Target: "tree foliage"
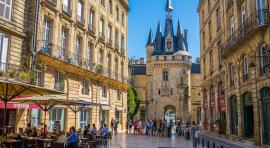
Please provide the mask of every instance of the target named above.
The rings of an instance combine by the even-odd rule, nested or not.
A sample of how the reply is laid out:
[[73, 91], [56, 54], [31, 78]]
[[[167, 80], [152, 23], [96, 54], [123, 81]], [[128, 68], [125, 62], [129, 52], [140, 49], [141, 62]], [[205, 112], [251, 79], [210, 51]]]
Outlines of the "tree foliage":
[[130, 86], [128, 90], [128, 116], [129, 118], [133, 118], [133, 116], [135, 116], [139, 109], [140, 104], [140, 100], [137, 95], [136, 90], [132, 87]]

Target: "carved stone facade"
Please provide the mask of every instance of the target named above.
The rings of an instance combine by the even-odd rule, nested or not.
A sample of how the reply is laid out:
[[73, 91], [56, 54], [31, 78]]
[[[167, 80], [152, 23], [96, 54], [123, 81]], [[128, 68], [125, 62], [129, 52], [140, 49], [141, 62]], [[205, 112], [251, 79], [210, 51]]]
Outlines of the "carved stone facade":
[[270, 119], [269, 112], [266, 108], [269, 108], [269, 103], [270, 81], [267, 70], [267, 62], [270, 58], [267, 54], [267, 47], [270, 43], [269, 24], [269, 0], [229, 0], [223, 1], [205, 0], [201, 0], [198, 9], [200, 18], [201, 51], [202, 69], [202, 85], [201, 85], [203, 96], [203, 124], [205, 130], [213, 133], [226, 135], [231, 138], [248, 140], [257, 144], [268, 146], [270, 145], [269, 123]]

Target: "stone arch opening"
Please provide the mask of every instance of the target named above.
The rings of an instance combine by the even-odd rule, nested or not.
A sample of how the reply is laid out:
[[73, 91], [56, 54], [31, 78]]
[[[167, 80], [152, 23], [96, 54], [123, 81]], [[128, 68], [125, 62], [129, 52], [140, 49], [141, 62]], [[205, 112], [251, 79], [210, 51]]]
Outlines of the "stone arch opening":
[[171, 119], [174, 123], [175, 122], [176, 112], [176, 108], [174, 106], [170, 105], [169, 105], [165, 107], [164, 108], [164, 117], [167, 121], [168, 123]]
[[244, 93], [242, 97], [243, 99], [243, 107], [244, 123], [244, 129], [245, 127], [244, 134], [245, 138], [253, 138], [254, 134], [254, 116], [253, 107], [252, 94], [249, 92], [245, 92], [247, 93]]

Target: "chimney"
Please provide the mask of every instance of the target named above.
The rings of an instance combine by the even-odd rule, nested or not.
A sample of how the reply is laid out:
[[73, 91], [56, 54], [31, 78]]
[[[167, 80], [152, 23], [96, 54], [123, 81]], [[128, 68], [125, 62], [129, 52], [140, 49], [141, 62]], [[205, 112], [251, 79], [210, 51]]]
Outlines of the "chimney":
[[187, 51], [188, 49], [188, 40], [187, 42], [188, 34], [188, 30], [186, 29], [184, 29], [184, 40]]
[[140, 58], [140, 64], [144, 64], [144, 58]]

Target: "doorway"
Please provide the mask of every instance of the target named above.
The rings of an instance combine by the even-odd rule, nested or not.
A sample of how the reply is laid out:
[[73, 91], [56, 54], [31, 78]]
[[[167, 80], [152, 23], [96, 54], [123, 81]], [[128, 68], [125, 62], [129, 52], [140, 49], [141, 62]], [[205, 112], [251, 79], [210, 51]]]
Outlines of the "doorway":
[[261, 91], [262, 104], [262, 108], [263, 124], [263, 143], [267, 145], [270, 145], [270, 88], [263, 88]]
[[245, 138], [253, 138], [254, 134], [254, 118], [253, 105], [251, 93], [248, 92], [243, 95], [243, 103], [244, 107], [243, 105], [244, 115], [244, 128], [245, 128], [244, 132]]

